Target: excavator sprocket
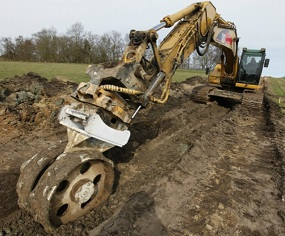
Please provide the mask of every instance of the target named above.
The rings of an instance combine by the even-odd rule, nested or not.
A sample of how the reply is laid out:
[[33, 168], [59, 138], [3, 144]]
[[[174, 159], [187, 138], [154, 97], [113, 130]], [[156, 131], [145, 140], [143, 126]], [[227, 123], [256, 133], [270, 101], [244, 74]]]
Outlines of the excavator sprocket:
[[25, 209], [31, 213], [34, 217], [44, 228], [46, 232], [51, 232], [62, 224], [75, 220], [90, 210], [97, 207], [106, 200], [111, 194], [113, 189], [114, 173], [114, 169], [113, 162], [105, 158], [101, 152], [94, 152], [94, 150], [82, 150], [65, 153], [62, 153], [63, 149], [63, 145], [58, 145], [57, 148], [49, 149], [44, 152], [40, 152], [22, 166], [19, 179], [17, 186], [17, 191], [19, 198], [19, 203], [20, 207]]
[[209, 86], [198, 86], [193, 89], [191, 98], [194, 102], [206, 104], [209, 102], [210, 97], [208, 96], [209, 92], [216, 88]]

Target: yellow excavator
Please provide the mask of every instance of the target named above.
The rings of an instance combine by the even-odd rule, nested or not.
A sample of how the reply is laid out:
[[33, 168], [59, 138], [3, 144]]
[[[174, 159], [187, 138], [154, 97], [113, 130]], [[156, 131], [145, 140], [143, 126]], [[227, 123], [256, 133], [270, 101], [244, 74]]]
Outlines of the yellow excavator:
[[[211, 2], [198, 2], [190, 5], [175, 14], [164, 17], [159, 24], [148, 30], [144, 31], [131, 30], [129, 36], [130, 40], [119, 63], [108, 62], [89, 66], [86, 73], [90, 76], [90, 82], [86, 83], [82, 82], [71, 96], [71, 102], [62, 107], [59, 116], [59, 122], [67, 128], [68, 142], [59, 143], [38, 153], [22, 165], [17, 186], [18, 199], [19, 206], [32, 214], [37, 222], [42, 224], [47, 232], [51, 232], [62, 224], [72, 221], [83, 215], [91, 209], [99, 206], [112, 194], [114, 177], [114, 165], [112, 161], [104, 156], [104, 152], [116, 146], [121, 147], [128, 142], [130, 135], [129, 126], [139, 110], [145, 107], [150, 103], [165, 103], [168, 98], [172, 77], [177, 69], [190, 54], [197, 50], [200, 55], [204, 55], [211, 44], [222, 49], [221, 61], [209, 75], [209, 82], [218, 86], [203, 86], [195, 92], [194, 98], [201, 101], [206, 101], [215, 96], [243, 96], [243, 90], [257, 90], [260, 85], [260, 77], [263, 66], [269, 63], [265, 59], [265, 49], [257, 50], [244, 49], [240, 62], [237, 55], [238, 47], [238, 39], [235, 25], [225, 20], [218, 14]], [[157, 42], [159, 29], [173, 27], [158, 47]], [[253, 57], [259, 65], [253, 66], [247, 65]]]
[[[229, 63], [224, 61], [225, 56], [223, 45], [222, 50], [221, 62], [217, 64], [212, 72], [208, 75], [208, 86], [199, 86], [195, 88], [192, 94], [192, 99], [197, 102], [206, 103], [211, 100], [224, 99], [231, 100], [234, 102], [242, 103], [243, 106], [261, 110], [263, 103], [263, 82], [261, 79], [261, 74], [264, 67], [268, 67], [269, 63], [269, 59], [265, 59], [266, 53], [265, 47], [259, 50], [243, 48], [242, 54], [240, 60], [236, 55], [234, 60]], [[225, 58], [231, 58], [233, 52], [229, 50], [230, 56]]]

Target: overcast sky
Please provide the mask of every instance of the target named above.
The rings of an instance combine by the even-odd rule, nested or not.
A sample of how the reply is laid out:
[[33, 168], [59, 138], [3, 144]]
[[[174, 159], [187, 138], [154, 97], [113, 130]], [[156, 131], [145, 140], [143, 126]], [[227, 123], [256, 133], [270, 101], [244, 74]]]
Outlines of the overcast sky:
[[[47, 29], [53, 27], [57, 30], [58, 34], [65, 33], [74, 23], [79, 22], [83, 25], [85, 30], [100, 35], [107, 33], [113, 30], [120, 32], [123, 36], [132, 29], [141, 30], [146, 30], [158, 24], [161, 19], [167, 15], [172, 14], [185, 7], [197, 1], [185, 0], [144, 0], [142, 1], [132, 0], [30, 0], [0, 0], [1, 7], [0, 22], [0, 38], [5, 37], [12, 37], [12, 39], [20, 35], [24, 37], [30, 37], [44, 28]], [[240, 48], [244, 47], [256, 49], [266, 48], [267, 52], [267, 58], [271, 58], [269, 68], [264, 68], [263, 75], [268, 75], [278, 77], [285, 76], [285, 67], [284, 63], [285, 47], [285, 31], [284, 18], [285, 0], [213, 0], [212, 2], [218, 12], [225, 20], [234, 22], [237, 27], [238, 37], [240, 37]], [[166, 36], [163, 30], [158, 32], [162, 37]]]

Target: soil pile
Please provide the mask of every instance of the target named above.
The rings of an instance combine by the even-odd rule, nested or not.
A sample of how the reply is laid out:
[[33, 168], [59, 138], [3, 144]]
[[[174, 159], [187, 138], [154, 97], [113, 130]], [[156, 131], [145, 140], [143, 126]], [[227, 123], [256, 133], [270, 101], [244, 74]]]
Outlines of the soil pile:
[[[106, 203], [77, 220], [57, 229], [53, 235], [285, 235], [284, 188], [283, 184], [284, 174], [284, 117], [279, 113], [279, 109], [267, 97], [264, 111], [249, 111], [238, 106], [222, 106], [216, 103], [198, 104], [191, 101], [190, 95], [193, 87], [204, 82], [201, 78], [189, 78], [185, 83], [172, 83], [171, 96], [165, 105], [152, 104], [137, 115], [131, 128], [131, 139], [127, 145], [122, 148], [113, 148], [104, 154], [116, 164], [116, 178], [114, 192]], [[65, 128], [59, 125], [56, 117], [59, 109], [76, 84], [56, 79], [49, 82], [35, 73], [29, 74], [0, 82], [0, 125], [2, 132], [0, 139], [1, 146], [0, 195], [1, 200], [0, 211], [2, 235], [46, 235], [41, 226], [33, 221], [32, 217], [18, 208], [15, 188], [21, 164], [41, 149], [47, 148], [50, 144], [67, 138]]]
[[57, 119], [57, 115], [60, 108], [68, 95], [77, 85], [71, 82], [65, 82], [59, 78], [55, 78], [51, 82], [37, 74], [31, 72], [22, 76], [17, 76], [13, 78], [4, 80], [0, 82], [0, 130], [1, 128], [0, 147], [1, 156], [0, 163], [0, 198], [2, 202], [0, 206], [0, 217], [2, 218], [8, 215], [18, 209], [15, 188], [19, 173], [19, 169], [22, 163], [37, 153], [39, 149], [47, 147], [52, 143], [62, 139], [66, 139], [66, 129], [60, 125]]

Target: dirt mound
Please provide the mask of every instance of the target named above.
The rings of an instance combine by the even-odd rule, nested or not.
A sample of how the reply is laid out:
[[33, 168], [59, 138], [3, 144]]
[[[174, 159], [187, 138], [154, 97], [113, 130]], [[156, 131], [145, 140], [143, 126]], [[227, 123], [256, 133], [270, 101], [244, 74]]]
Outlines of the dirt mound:
[[19, 168], [22, 163], [37, 152], [39, 148], [47, 146], [58, 139], [66, 139], [66, 131], [59, 123], [57, 119], [57, 113], [68, 95], [77, 85], [71, 82], [63, 82], [54, 78], [51, 82], [37, 74], [31, 73], [0, 81], [0, 125], [1, 129], [0, 146], [1, 157], [0, 178], [0, 199], [2, 199], [2, 203], [0, 207], [0, 218], [3, 217], [17, 209], [17, 198], [15, 190], [15, 186], [19, 173]]
[[54, 79], [50, 82], [46, 79], [35, 73], [31, 72], [20, 77], [15, 77], [11, 79], [7, 79], [0, 82], [0, 96], [1, 106], [0, 111], [1, 119], [5, 120], [6, 124], [14, 127], [28, 129], [36, 128], [41, 129], [46, 124], [50, 126], [56, 124], [56, 114], [59, 108], [64, 102], [64, 98], [70, 90], [75, 88], [77, 84], [70, 82], [65, 83], [59, 80]]
[[[114, 148], [103, 154], [113, 160], [116, 166], [116, 177], [114, 192], [106, 203], [77, 220], [57, 229], [53, 235], [235, 235], [285, 235], [284, 224], [285, 219], [284, 198], [284, 139], [282, 134], [285, 130], [284, 118], [268, 97], [265, 112], [253, 112], [236, 107], [224, 107], [214, 103], [205, 105], [192, 102], [190, 96], [193, 87], [205, 82], [201, 77], [193, 77], [182, 83], [172, 83], [170, 97], [165, 105], [153, 104], [138, 113], [131, 128], [131, 138], [127, 145], [122, 148]], [[3, 134], [0, 138], [1, 147], [0, 186], [0, 197], [2, 201], [0, 208], [0, 235], [46, 235], [41, 226], [33, 220], [31, 216], [18, 208], [15, 187], [18, 178], [20, 165], [39, 151], [60, 140], [67, 140], [65, 128], [59, 125], [57, 119], [58, 111], [76, 85], [70, 82], [56, 79], [49, 81], [34, 73], [9, 79], [0, 82], [0, 126]]]

